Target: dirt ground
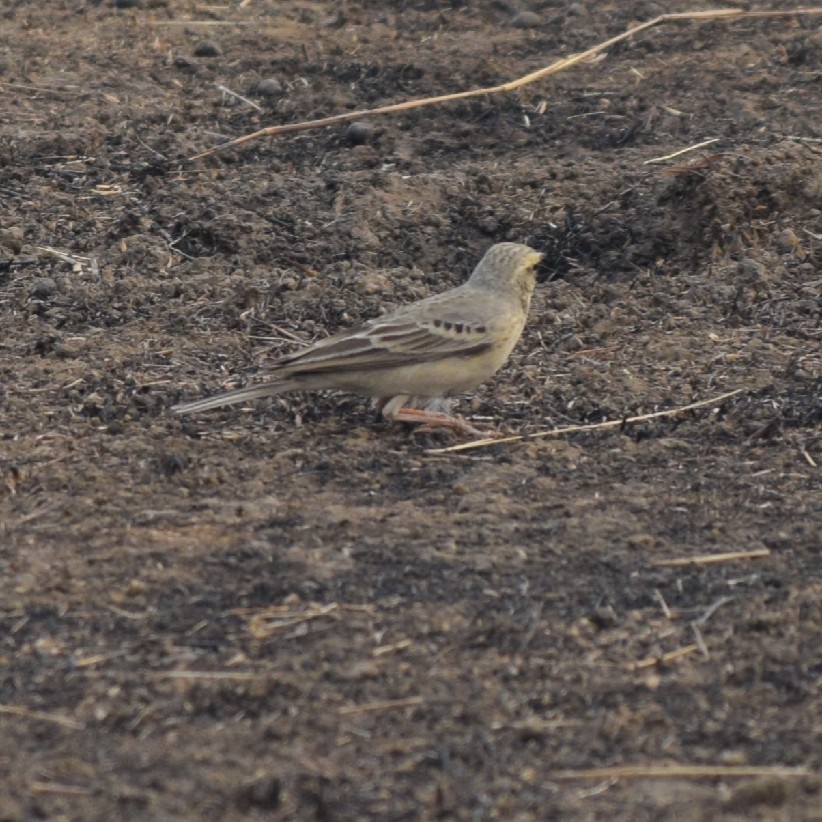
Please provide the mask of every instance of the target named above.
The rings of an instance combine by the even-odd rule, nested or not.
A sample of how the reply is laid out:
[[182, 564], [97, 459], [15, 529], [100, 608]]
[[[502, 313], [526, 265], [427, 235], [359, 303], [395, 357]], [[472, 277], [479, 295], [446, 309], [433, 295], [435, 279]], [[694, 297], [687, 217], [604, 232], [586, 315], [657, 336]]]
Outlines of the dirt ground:
[[[499, 83], [545, 66], [672, 8], [662, 2], [529, 2], [250, 0], [214, 5], [172, 0], [6, 0], [0, 12], [0, 687], [0, 819], [579, 820], [821, 820], [822, 797], [822, 16], [669, 24], [646, 31], [600, 58], [513, 93], [478, 98], [249, 144], [192, 162], [187, 157], [258, 128]], [[380, 422], [365, 400], [345, 395], [293, 395], [180, 419], [168, 407], [261, 376], [275, 354], [462, 281], [488, 246], [503, 239], [526, 242], [546, 253], [530, 324], [507, 368], [458, 406], [468, 417], [516, 434], [631, 417], [740, 392], [703, 409], [617, 428], [441, 454], [428, 452], [457, 441]], [[665, 162], [647, 162], [707, 140], [717, 141]]]

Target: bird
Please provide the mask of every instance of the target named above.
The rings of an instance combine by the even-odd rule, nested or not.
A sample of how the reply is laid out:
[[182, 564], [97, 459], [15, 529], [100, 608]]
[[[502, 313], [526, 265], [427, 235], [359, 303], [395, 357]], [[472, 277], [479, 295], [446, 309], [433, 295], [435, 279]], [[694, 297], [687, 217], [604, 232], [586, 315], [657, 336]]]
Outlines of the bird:
[[544, 255], [527, 245], [502, 241], [488, 249], [466, 282], [449, 290], [399, 307], [358, 327], [335, 334], [273, 361], [269, 380], [172, 407], [177, 414], [198, 412], [293, 391], [340, 390], [374, 398], [378, 410], [387, 420], [421, 425], [426, 430], [445, 428], [464, 436], [487, 436], [461, 417], [434, 409], [440, 401], [467, 392], [491, 377], [503, 366], [523, 333], [535, 284], [535, 268]]

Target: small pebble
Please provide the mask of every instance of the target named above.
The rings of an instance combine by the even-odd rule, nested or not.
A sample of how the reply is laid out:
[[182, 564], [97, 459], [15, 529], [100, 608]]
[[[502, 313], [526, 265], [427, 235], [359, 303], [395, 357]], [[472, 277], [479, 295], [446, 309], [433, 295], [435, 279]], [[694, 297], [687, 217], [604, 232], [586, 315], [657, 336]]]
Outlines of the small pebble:
[[177, 69], [191, 72], [196, 70], [197, 66], [196, 62], [184, 56], [177, 56], [174, 60], [174, 65]]
[[252, 809], [275, 810], [280, 806], [282, 789], [279, 779], [275, 777], [263, 777], [241, 788], [237, 795], [236, 800], [239, 807], [246, 812]]
[[487, 217], [479, 220], [478, 226], [483, 233], [489, 236], [494, 236], [499, 230], [499, 224], [497, 220], [492, 217]]
[[93, 392], [84, 398], [82, 405], [85, 413], [90, 416], [97, 416], [105, 404], [105, 400], [101, 395], [96, 392]]
[[57, 289], [57, 284], [54, 279], [47, 277], [39, 277], [34, 280], [34, 296], [39, 299], [44, 300], [53, 296]]
[[590, 620], [596, 628], [601, 630], [615, 627], [619, 622], [618, 616], [612, 606], [607, 605], [597, 607], [591, 615]]
[[536, 13], [529, 11], [523, 11], [516, 14], [510, 21], [510, 25], [515, 28], [534, 28], [542, 25], [542, 18]]
[[772, 777], [744, 782], [732, 790], [722, 803], [724, 809], [748, 816], [746, 812], [753, 808], [764, 807], [778, 807], [784, 805], [789, 796], [789, 786], [786, 778]]
[[218, 44], [210, 40], [203, 40], [196, 44], [193, 54], [198, 57], [217, 57], [222, 55], [222, 51]]
[[354, 145], [359, 145], [370, 141], [373, 137], [375, 133], [374, 127], [369, 123], [362, 121], [356, 121], [349, 124], [345, 132], [345, 136], [348, 142]]
[[24, 235], [23, 229], [17, 226], [0, 230], [0, 247], [5, 247], [14, 254], [19, 253], [22, 247], [22, 242]]
[[272, 78], [266, 78], [259, 82], [256, 87], [256, 92], [260, 95], [268, 97], [278, 97], [282, 95], [283, 91], [283, 87], [279, 80]]
[[184, 456], [178, 453], [171, 452], [165, 454], [161, 459], [161, 468], [164, 475], [170, 477], [183, 472], [186, 464]]

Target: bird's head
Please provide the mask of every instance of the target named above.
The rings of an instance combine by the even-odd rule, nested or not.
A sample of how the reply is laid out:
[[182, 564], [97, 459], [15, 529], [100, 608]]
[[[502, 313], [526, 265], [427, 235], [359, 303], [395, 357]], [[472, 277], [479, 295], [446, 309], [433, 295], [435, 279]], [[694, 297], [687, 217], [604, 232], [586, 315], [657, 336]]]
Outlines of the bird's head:
[[544, 255], [523, 244], [506, 242], [493, 245], [485, 254], [472, 273], [469, 283], [473, 286], [515, 295], [521, 299], [526, 310], [535, 286], [535, 268]]

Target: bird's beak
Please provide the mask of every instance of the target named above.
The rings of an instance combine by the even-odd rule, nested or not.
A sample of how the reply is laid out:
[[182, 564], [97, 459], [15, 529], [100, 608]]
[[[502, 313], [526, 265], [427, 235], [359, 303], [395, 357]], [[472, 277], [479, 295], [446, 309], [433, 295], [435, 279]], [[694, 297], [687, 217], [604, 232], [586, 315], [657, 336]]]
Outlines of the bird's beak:
[[539, 263], [540, 263], [544, 256], [542, 253], [536, 252], [532, 252], [528, 257], [526, 266], [528, 269], [535, 270]]

